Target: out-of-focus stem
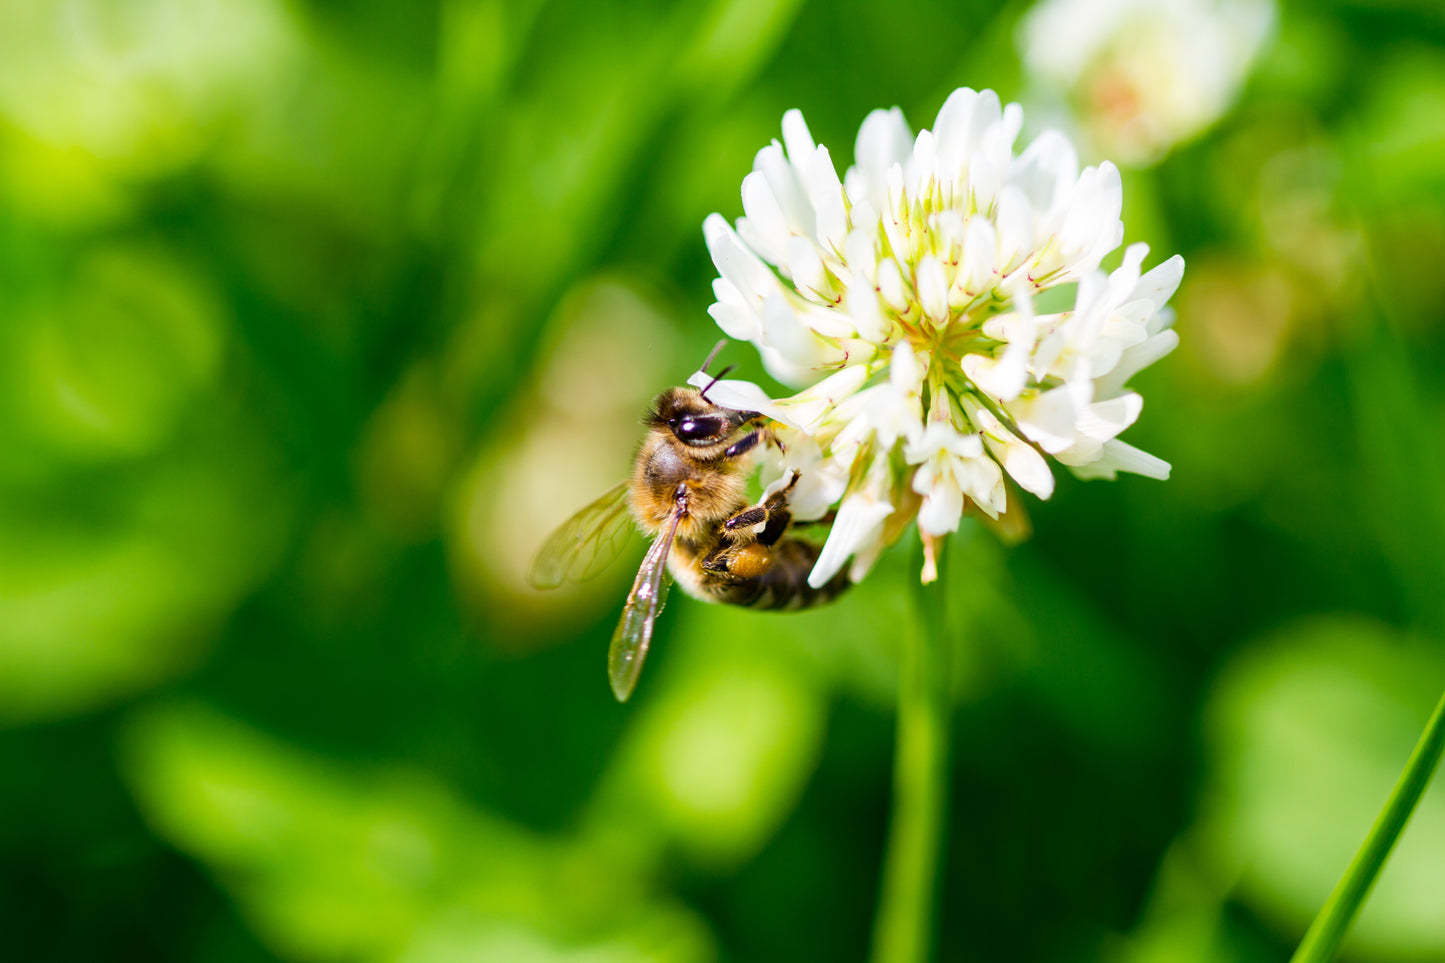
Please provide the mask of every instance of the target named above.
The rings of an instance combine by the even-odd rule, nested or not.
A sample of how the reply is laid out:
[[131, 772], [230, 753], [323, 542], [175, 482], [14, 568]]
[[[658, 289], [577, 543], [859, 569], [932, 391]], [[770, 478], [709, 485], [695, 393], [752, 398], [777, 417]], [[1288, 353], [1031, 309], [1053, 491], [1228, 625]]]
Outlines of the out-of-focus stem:
[[940, 857], [944, 841], [948, 777], [950, 705], [949, 637], [946, 625], [945, 543], [940, 539], [937, 554], [938, 580], [917, 589], [914, 628], [905, 638], [900, 670], [892, 812], [871, 956], [873, 963], [921, 963], [930, 957], [936, 912]]

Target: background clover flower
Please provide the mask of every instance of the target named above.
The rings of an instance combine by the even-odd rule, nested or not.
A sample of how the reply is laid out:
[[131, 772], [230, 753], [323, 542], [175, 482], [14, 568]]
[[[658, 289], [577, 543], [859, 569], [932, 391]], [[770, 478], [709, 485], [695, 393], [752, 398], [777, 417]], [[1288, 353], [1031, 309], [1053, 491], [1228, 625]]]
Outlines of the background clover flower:
[[995, 92], [962, 89], [948, 97], [933, 128], [913, 136], [898, 109], [870, 113], [858, 133], [854, 164], [840, 181], [827, 148], [815, 144], [798, 110], [783, 118], [783, 140], [762, 148], [741, 187], [745, 214], [735, 229], [716, 213], [705, 221], [705, 237], [719, 272], [711, 314], [728, 336], [755, 344], [770, 375], [802, 391], [776, 400], [751, 382], [721, 381], [709, 393], [720, 404], [759, 411], [777, 420], [786, 451], [771, 468], [801, 472], [795, 503], [799, 519], [821, 518], [836, 504], [836, 518], [810, 581], [820, 586], [849, 562], [854, 580], [862, 578], [882, 550], [915, 516], [926, 541], [955, 530], [970, 503], [994, 519], [1009, 510], [1007, 479], [1043, 499], [1055, 484], [1046, 455], [1084, 478], [1111, 477], [1122, 470], [1165, 479], [1168, 464], [1116, 439], [1141, 414], [1142, 398], [1124, 386], [1130, 376], [1176, 347], [1167, 301], [1182, 278], [1183, 262], [1178, 255], [1143, 273], [1146, 245], [1131, 245], [1118, 268], [1106, 275], [1099, 265], [1122, 241], [1120, 174], [1110, 162], [1080, 171], [1075, 150], [1061, 133], [1045, 132], [1015, 154], [1024, 115], [1017, 104], [1002, 106]]
[[1213, 124], [1230, 107], [1276, 19], [1274, 0], [1045, 0], [1030, 11], [1019, 26], [1018, 45], [1029, 74], [1047, 102], [1066, 105], [1093, 145], [1103, 153], [1129, 165], [1154, 163], [1167, 151]]

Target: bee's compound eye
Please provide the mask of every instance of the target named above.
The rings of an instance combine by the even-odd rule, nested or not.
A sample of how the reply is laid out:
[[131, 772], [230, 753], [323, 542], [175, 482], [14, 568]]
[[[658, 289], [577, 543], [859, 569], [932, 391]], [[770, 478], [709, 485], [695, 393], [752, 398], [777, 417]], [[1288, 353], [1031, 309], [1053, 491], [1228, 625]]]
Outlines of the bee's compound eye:
[[692, 443], [716, 438], [725, 431], [722, 419], [708, 416], [684, 418], [672, 426], [675, 436], [683, 442]]

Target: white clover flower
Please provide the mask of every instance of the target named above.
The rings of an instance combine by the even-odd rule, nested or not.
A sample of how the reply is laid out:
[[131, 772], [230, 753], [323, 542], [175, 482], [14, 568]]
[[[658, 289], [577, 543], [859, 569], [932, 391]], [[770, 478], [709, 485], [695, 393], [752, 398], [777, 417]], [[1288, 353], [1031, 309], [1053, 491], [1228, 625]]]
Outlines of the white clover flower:
[[[853, 580], [861, 579], [886, 544], [915, 516], [926, 543], [956, 529], [969, 504], [994, 519], [1009, 509], [1005, 476], [1041, 499], [1051, 496], [1054, 481], [1045, 454], [1084, 477], [1112, 477], [1121, 470], [1165, 479], [1169, 465], [1116, 439], [1140, 414], [1142, 399], [1123, 385], [1132, 374], [1170, 351], [1177, 342], [1166, 303], [1181, 279], [1184, 262], [1177, 256], [1141, 275], [1145, 245], [1128, 247], [1121, 266], [1106, 276], [1098, 265], [1123, 239], [1119, 172], [1109, 163], [1079, 171], [1075, 151], [1063, 135], [1047, 131], [1015, 155], [1023, 111], [989, 91], [959, 90], [946, 100], [933, 130], [912, 135], [898, 110], [873, 112], [859, 130], [855, 164], [840, 182], [827, 149], [814, 143], [799, 111], [783, 117], [784, 142], [761, 149], [742, 190], [745, 215], [734, 229], [716, 213], [705, 221], [705, 236], [719, 272], [711, 314], [729, 336], [755, 344], [772, 376], [805, 389], [777, 400], [749, 381], [720, 381], [708, 396], [722, 405], [760, 412], [776, 420], [783, 453], [774, 453], [770, 473], [800, 472], [790, 503], [800, 521], [837, 513], [810, 582], [822, 586], [849, 561]], [[1074, 307], [1055, 313], [1036, 313], [1035, 297], [1047, 289], [1074, 288]], [[690, 383], [705, 386], [712, 379], [699, 371]]]
[[1017, 42], [1030, 77], [1048, 102], [1065, 102], [1095, 147], [1103, 154], [1135, 166], [1152, 163], [1173, 147], [1207, 128], [1229, 108], [1275, 20], [1274, 0], [1043, 0], [1021, 21]]

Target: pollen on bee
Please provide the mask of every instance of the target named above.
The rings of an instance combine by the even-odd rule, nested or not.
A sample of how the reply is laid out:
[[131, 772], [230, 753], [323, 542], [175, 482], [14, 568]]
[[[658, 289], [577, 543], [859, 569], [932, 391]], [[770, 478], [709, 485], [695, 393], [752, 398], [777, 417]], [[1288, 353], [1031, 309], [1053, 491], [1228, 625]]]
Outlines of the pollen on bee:
[[728, 569], [731, 574], [737, 577], [747, 579], [755, 578], [765, 574], [773, 565], [773, 554], [769, 549], [757, 543], [750, 543], [739, 548], [729, 560]]

